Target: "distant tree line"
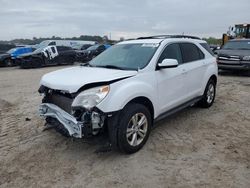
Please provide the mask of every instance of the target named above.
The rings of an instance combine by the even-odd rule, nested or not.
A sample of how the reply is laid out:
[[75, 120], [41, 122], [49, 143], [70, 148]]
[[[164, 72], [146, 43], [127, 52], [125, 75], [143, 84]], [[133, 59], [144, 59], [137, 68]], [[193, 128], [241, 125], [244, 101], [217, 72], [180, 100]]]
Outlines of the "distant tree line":
[[112, 43], [116, 42], [114, 41], [109, 40], [107, 36], [102, 36], [104, 37], [98, 36], [82, 35], [78, 37], [64, 38], [55, 36], [49, 37], [45, 37], [40, 38], [34, 37], [31, 39], [16, 39], [8, 41], [0, 41], [0, 43], [11, 44], [17, 44], [32, 45], [37, 44], [45, 40], [75, 40], [92, 41], [97, 41], [99, 43]]
[[[96, 41], [99, 43], [115, 43], [118, 41], [111, 40], [106, 36], [100, 37], [102, 36], [94, 36], [86, 35], [82, 35], [78, 37], [64, 38], [55, 36], [49, 37], [44, 37], [40, 38], [34, 37], [31, 39], [16, 39], [8, 41], [0, 41], [0, 43], [11, 44], [17, 44], [32, 45], [37, 44], [45, 40], [77, 40], [92, 41]], [[208, 42], [208, 44], [214, 44], [221, 45], [222, 43], [222, 39], [218, 39], [213, 37], [208, 37], [210, 38], [201, 38], [204, 40]], [[121, 36], [120, 41], [126, 40], [122, 37]]]
[[209, 44], [220, 45], [222, 44], [222, 39], [218, 39], [213, 37], [208, 37], [210, 38], [201, 38], [204, 40]]

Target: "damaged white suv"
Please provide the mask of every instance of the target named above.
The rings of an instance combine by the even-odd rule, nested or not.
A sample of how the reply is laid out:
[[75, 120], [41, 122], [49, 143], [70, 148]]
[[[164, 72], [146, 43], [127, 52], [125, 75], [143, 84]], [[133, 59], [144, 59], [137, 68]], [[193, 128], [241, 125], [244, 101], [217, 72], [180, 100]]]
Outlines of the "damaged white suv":
[[56, 129], [66, 135], [78, 138], [93, 136], [101, 133], [107, 131], [111, 145], [121, 151], [128, 153], [133, 153], [142, 148], [148, 138], [149, 134], [154, 122], [182, 109], [196, 103], [203, 107], [209, 107], [213, 104], [215, 97], [217, 78], [217, 69], [216, 59], [209, 53], [208, 46], [206, 42], [196, 37], [175, 35], [175, 36], [164, 35], [160, 36], [146, 37], [118, 43], [95, 58], [87, 64], [81, 66], [60, 70], [46, 74], [42, 77], [39, 92], [45, 95], [39, 109], [40, 116], [44, 117], [49, 124], [55, 125]]

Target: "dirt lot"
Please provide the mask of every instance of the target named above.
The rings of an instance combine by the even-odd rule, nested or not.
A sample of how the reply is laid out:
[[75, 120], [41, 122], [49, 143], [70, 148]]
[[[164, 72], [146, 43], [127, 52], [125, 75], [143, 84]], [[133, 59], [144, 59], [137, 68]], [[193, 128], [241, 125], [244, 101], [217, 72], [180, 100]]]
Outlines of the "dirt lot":
[[233, 74], [225, 74], [219, 77], [217, 97], [214, 106], [209, 109], [202, 109], [194, 107], [185, 110], [159, 123], [152, 133], [145, 147], [138, 153], [131, 155], [124, 155], [116, 152], [94, 153], [99, 147], [98, 141], [74, 140], [68, 139], [53, 130], [43, 131], [44, 121], [37, 116], [37, 108], [41, 100], [37, 91], [42, 74], [64, 67], [51, 67], [32, 70], [22, 70], [15, 68], [0, 68], [0, 187], [172, 187], [225, 187], [250, 188], [250, 77]]

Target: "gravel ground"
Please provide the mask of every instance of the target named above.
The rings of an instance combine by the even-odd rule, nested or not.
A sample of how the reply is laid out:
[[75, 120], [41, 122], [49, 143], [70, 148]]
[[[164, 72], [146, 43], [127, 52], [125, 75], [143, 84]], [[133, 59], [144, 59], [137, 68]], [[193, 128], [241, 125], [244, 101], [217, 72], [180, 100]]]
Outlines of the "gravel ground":
[[100, 146], [98, 138], [91, 141], [81, 140], [73, 140], [64, 137], [53, 130], [43, 131], [44, 123], [37, 115], [37, 109], [41, 99], [37, 91], [41, 76], [45, 73], [65, 67], [53, 67], [30, 70], [22, 70], [14, 68], [0, 68], [0, 187], [105, 187], [181, 187], [185, 188], [194, 187], [221, 187], [250, 188], [250, 75], [226, 74], [219, 76], [216, 102], [210, 109], [202, 109], [195, 107], [189, 108], [173, 116], [158, 123], [157, 127], [153, 130], [147, 143], [142, 150], [132, 155], [125, 155], [113, 151], [105, 153], [94, 153]]

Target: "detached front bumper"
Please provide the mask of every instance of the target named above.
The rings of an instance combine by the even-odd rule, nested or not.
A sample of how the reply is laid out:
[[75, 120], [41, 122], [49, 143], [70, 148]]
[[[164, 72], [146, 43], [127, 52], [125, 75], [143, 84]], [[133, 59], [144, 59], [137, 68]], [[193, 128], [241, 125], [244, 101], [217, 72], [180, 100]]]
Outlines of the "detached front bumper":
[[53, 104], [49, 103], [42, 103], [39, 108], [39, 115], [42, 117], [51, 117], [57, 119], [64, 127], [68, 132], [70, 136], [77, 138], [82, 138], [82, 129], [84, 125], [83, 122], [77, 121], [75, 117], [68, 113], [63, 110], [57, 106]]

